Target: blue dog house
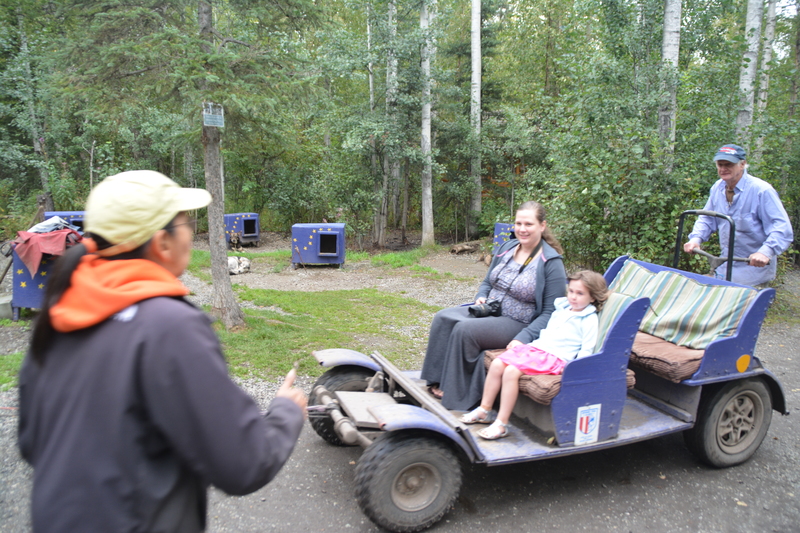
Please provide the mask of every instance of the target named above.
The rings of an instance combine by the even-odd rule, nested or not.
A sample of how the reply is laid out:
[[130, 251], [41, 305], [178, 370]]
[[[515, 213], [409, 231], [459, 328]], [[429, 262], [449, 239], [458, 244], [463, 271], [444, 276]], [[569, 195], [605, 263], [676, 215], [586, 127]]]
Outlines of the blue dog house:
[[260, 238], [260, 216], [256, 213], [237, 213], [233, 214], [225, 214], [224, 218], [226, 243], [230, 243], [231, 237], [234, 233], [238, 234], [240, 244], [251, 243], [258, 245]]
[[506, 223], [496, 223], [494, 228], [493, 249], [492, 253], [496, 254], [497, 250], [501, 245], [509, 240], [516, 238], [514, 232], [514, 224]]
[[292, 267], [296, 269], [298, 264], [337, 264], [343, 266], [345, 262], [345, 223], [322, 223], [320, 224], [293, 224], [292, 229]]
[[85, 211], [50, 211], [44, 213], [44, 219], [46, 220], [52, 217], [57, 216], [63, 219], [73, 225], [79, 228], [79, 233], [84, 233], [84, 223]]

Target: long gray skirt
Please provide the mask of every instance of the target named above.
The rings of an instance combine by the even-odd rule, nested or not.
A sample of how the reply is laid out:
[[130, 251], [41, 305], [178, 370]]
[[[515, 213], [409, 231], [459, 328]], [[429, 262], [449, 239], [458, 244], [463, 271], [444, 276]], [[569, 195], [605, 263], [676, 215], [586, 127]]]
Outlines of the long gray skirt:
[[444, 394], [442, 405], [448, 409], [459, 410], [468, 410], [478, 404], [482, 396], [486, 373], [481, 355], [484, 350], [503, 348], [527, 325], [507, 317], [490, 317], [476, 318], [468, 314], [467, 307], [455, 307], [442, 310], [436, 314], [431, 326], [428, 345], [421, 375], [429, 385], [438, 383]]

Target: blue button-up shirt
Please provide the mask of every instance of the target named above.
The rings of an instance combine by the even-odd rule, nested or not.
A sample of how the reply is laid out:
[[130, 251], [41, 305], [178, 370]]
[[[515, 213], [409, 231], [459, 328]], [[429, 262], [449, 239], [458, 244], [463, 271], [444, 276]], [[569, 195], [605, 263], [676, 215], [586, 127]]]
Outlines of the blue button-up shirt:
[[[748, 174], [746, 170], [736, 186], [733, 202], [729, 206], [725, 193], [726, 183], [720, 179], [711, 187], [709, 197], [704, 209], [718, 212], [729, 216], [734, 220], [736, 228], [734, 251], [736, 257], [747, 257], [758, 251], [771, 259], [767, 267], [755, 267], [743, 262], [733, 262], [732, 282], [753, 286], [768, 282], [775, 278], [777, 263], [776, 259], [779, 254], [787, 250], [793, 241], [793, 232], [788, 215], [776, 191], [769, 183]], [[727, 254], [729, 238], [729, 223], [717, 217], [700, 216], [689, 236], [690, 240], [701, 243], [707, 240], [714, 231], [719, 231], [723, 255]], [[727, 269], [727, 263], [717, 268], [717, 275], [724, 277]]]

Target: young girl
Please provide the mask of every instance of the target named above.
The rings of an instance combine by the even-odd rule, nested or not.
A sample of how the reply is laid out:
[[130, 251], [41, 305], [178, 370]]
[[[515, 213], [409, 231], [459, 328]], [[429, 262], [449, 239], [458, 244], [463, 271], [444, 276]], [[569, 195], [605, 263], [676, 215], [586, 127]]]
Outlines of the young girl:
[[[492, 440], [508, 436], [507, 424], [519, 392], [519, 378], [524, 374], [545, 374], [560, 375], [568, 361], [592, 354], [597, 340], [598, 330], [598, 320], [596, 312], [601, 309], [608, 296], [607, 284], [601, 274], [590, 271], [581, 271], [569, 277], [567, 296], [555, 300], [555, 309], [540, 337], [529, 344], [518, 345], [501, 354], [492, 362], [486, 378], [482, 400], [480, 406], [460, 418], [466, 424], [481, 423], [492, 425], [478, 433], [482, 438]], [[495, 414], [491, 409], [502, 385], [499, 413]]]

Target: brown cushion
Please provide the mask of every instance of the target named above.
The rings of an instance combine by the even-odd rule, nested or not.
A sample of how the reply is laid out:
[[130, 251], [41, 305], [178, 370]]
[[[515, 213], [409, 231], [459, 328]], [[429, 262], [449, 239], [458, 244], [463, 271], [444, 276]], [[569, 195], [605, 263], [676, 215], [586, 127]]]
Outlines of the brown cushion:
[[[520, 379], [520, 392], [538, 403], [545, 405], [550, 405], [553, 398], [560, 392], [562, 375], [523, 375]], [[487, 371], [494, 359], [505, 351], [504, 349], [499, 349], [495, 350], [486, 350], [484, 360]], [[627, 369], [626, 380], [627, 388], [632, 389], [635, 385], [635, 375], [632, 369]]]
[[678, 383], [692, 376], [699, 368], [704, 351], [677, 345], [657, 337], [641, 332], [637, 332], [634, 342], [630, 359], [632, 363], [675, 383]]

